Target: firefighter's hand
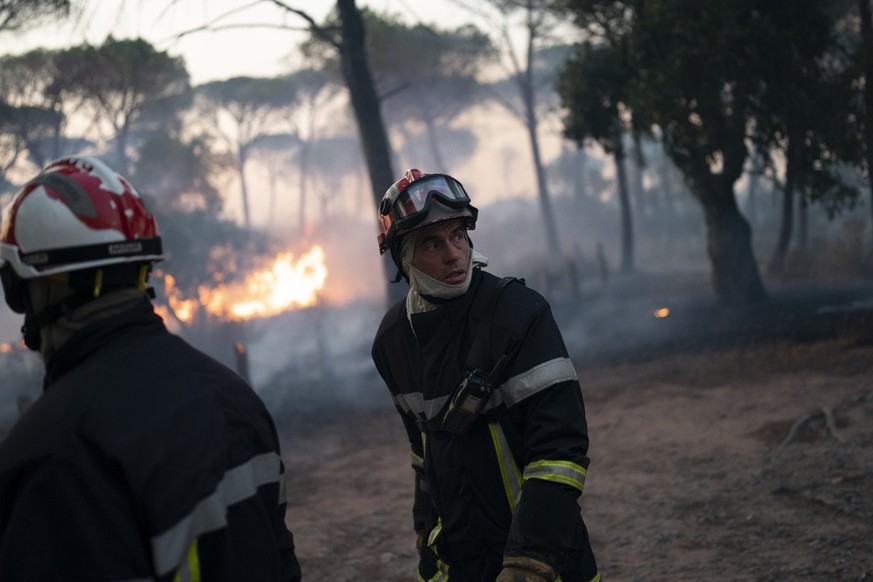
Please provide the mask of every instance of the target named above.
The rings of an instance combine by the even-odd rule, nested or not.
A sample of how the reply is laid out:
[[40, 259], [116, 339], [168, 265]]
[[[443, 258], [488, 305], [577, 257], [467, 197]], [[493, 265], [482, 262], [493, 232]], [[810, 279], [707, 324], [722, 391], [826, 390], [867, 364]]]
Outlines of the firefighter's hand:
[[556, 578], [556, 574], [553, 568], [548, 564], [539, 560], [527, 557], [504, 557], [503, 562], [503, 567], [495, 582], [554, 582]]

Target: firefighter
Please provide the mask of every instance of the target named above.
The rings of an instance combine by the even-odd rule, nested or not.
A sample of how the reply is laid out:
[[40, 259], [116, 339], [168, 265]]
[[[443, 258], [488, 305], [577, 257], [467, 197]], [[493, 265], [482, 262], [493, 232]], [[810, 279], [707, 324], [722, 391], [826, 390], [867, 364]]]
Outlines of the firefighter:
[[44, 390], [0, 444], [0, 579], [5, 581], [106, 580], [299, 581], [301, 577], [291, 532], [285, 527], [285, 477], [274, 423], [260, 398], [236, 374], [168, 332], [153, 308], [148, 280], [153, 263], [163, 258], [157, 224], [134, 187], [97, 158], [73, 156], [52, 162], [15, 194], [0, 226], [0, 272], [7, 304], [24, 317], [23, 336], [27, 346], [41, 355], [45, 366]]
[[467, 232], [475, 228], [478, 212], [462, 185], [454, 177], [411, 169], [387, 190], [379, 207], [379, 252], [390, 252], [399, 273], [411, 286], [405, 299], [392, 306], [381, 321], [371, 351], [376, 368], [390, 390], [409, 438], [415, 479], [413, 518], [419, 549], [418, 581], [462, 582], [585, 582], [601, 580], [578, 503], [589, 467], [587, 426], [581, 388], [547, 300], [515, 278], [498, 278], [482, 269], [489, 261], [473, 249]]

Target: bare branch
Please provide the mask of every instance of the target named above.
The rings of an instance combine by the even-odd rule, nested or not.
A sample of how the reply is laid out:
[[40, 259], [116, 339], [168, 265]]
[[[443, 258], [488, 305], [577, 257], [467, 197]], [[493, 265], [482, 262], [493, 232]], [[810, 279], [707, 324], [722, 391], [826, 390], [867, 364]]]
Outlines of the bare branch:
[[[292, 8], [274, 0], [254, 0], [246, 4], [233, 8], [222, 13], [199, 26], [175, 34], [170, 38], [173, 42], [177, 42], [183, 38], [199, 32], [216, 32], [228, 30], [253, 29], [257, 28], [296, 31], [306, 31], [311, 29], [315, 26], [314, 21], [308, 14]], [[296, 14], [308, 22], [308, 26], [293, 26], [285, 24], [267, 23], [241, 23], [217, 24], [230, 17], [246, 11], [263, 2], [272, 2], [280, 7]], [[176, 0], [172, 0], [164, 9], [162, 16], [168, 11], [170, 7], [176, 4]]]
[[284, 2], [280, 0], [268, 0], [275, 5], [304, 19], [309, 25], [309, 29], [319, 37], [339, 50], [342, 44], [331, 34], [331, 30], [320, 25], [306, 12], [288, 5]]
[[215, 26], [209, 24], [205, 24], [173, 35], [172, 39], [176, 41], [180, 40], [185, 37], [195, 33], [207, 31], [212, 32], [217, 32], [226, 30], [260, 28], [261, 29], [272, 29], [298, 31], [308, 30], [307, 28], [303, 28], [286, 25], [270, 23], [241, 23], [237, 24], [230, 24]]

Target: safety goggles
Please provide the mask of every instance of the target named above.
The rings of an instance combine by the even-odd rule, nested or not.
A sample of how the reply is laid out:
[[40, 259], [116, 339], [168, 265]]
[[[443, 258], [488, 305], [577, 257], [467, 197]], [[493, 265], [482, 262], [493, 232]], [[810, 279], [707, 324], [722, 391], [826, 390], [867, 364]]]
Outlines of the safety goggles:
[[401, 190], [396, 191], [383, 198], [380, 204], [380, 214], [393, 226], [398, 229], [406, 229], [416, 224], [426, 217], [434, 199], [451, 208], [462, 209], [470, 205], [470, 199], [461, 183], [450, 176], [439, 174], [430, 174], [410, 184]]

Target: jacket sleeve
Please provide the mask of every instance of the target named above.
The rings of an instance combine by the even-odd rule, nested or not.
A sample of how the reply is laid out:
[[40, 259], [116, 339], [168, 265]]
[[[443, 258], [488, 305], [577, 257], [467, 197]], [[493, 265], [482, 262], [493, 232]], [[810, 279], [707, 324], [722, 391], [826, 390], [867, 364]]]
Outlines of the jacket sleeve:
[[528, 556], [547, 562], [558, 571], [571, 545], [580, 512], [578, 499], [583, 490], [589, 462], [587, 455], [589, 441], [582, 394], [576, 373], [551, 312], [543, 300], [544, 307], [538, 310], [513, 345], [510, 376], [501, 388], [509, 416], [521, 429], [525, 457], [519, 460], [523, 477], [521, 497], [516, 509], [505, 549], [507, 556]]
[[430, 491], [424, 468], [424, 453], [422, 436], [413, 420], [407, 414], [402, 414], [403, 422], [409, 436], [411, 464], [415, 475], [413, 513], [413, 524], [415, 532], [420, 535], [425, 533], [431, 509], [431, 502]]
[[414, 419], [413, 412], [408, 409], [400, 395], [401, 391], [394, 379], [384, 345], [381, 340], [384, 332], [391, 322], [399, 317], [396, 307], [386, 315], [376, 336], [371, 352], [371, 357], [380, 376], [390, 391], [396, 408], [402, 419], [410, 445], [410, 455], [411, 465], [414, 471], [414, 501], [412, 510], [414, 531], [418, 534], [424, 534], [431, 508], [430, 492], [424, 469], [424, 444], [422, 435]]
[[[422, 434], [410, 413], [402, 409], [400, 405], [395, 402], [397, 410], [400, 415], [409, 440], [410, 448], [410, 463], [414, 473], [414, 499], [412, 511], [414, 531], [418, 534], [424, 534], [429, 517], [431, 506], [430, 490], [427, 481], [424, 469], [424, 446]], [[386, 380], [390, 387], [390, 382]]]

